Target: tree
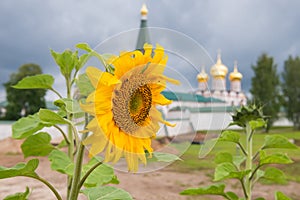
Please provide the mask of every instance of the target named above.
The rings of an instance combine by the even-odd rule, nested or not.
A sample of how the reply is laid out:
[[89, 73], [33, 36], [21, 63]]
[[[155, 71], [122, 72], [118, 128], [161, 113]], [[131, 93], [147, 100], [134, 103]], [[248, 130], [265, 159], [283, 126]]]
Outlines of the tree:
[[263, 104], [263, 113], [269, 117], [268, 124], [267, 122], [266, 133], [268, 131], [277, 117], [280, 107], [280, 100], [279, 89], [280, 83], [279, 76], [277, 73], [277, 67], [274, 63], [273, 58], [268, 56], [265, 52], [258, 59], [256, 65], [251, 65], [254, 72], [254, 77], [252, 77], [251, 87], [250, 91], [252, 95], [254, 103]]
[[285, 61], [284, 66], [284, 70], [282, 74], [283, 81], [282, 86], [282, 88], [284, 96], [284, 106], [287, 112], [287, 117], [291, 120], [293, 121], [294, 125], [295, 128], [300, 129], [300, 59], [298, 56], [294, 58], [292, 56], [288, 56], [290, 57]]
[[6, 96], [8, 103], [6, 107], [6, 114], [5, 119], [10, 120], [16, 120], [23, 116], [27, 116], [36, 112], [41, 108], [45, 108], [45, 101], [44, 97], [47, 91], [41, 89], [27, 90], [21, 90], [15, 89], [11, 87], [27, 76], [37, 75], [43, 73], [39, 65], [31, 63], [25, 64], [20, 67], [17, 73], [12, 73], [8, 82], [4, 83], [6, 90]]

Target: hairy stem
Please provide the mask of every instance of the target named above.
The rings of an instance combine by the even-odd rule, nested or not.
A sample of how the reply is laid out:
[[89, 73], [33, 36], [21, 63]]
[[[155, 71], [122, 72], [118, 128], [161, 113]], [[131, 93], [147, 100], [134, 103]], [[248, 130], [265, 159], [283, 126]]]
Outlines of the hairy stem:
[[63, 136], [65, 140], [68, 145], [70, 144], [70, 140], [69, 142], [68, 138], [64, 132], [59, 126], [55, 125], [53, 126], [57, 129], [58, 129]]
[[53, 192], [57, 199], [58, 200], [62, 200], [62, 198], [58, 192], [49, 182], [42, 178], [38, 176], [33, 176], [27, 175], [29, 176], [24, 176], [27, 177], [32, 178], [37, 180], [43, 183]]
[[[74, 149], [74, 141], [72, 125], [69, 124], [68, 127], [68, 138], [70, 142], [68, 146], [68, 155], [72, 162], [73, 160], [74, 162], [74, 153], [73, 155]], [[69, 199], [72, 183], [72, 177], [68, 175], [67, 188], [67, 198]], [[66, 78], [67, 94], [67, 98], [71, 98], [71, 87], [70, 80], [67, 76]], [[67, 119], [70, 121], [72, 121], [72, 116], [69, 112], [67, 115]]]
[[60, 98], [63, 98], [59, 92], [52, 88], [48, 89], [52, 91]]
[[99, 166], [103, 164], [102, 162], [97, 162], [95, 165], [90, 168], [82, 178], [79, 183], [78, 188], [80, 189], [83, 185], [85, 181], [88, 177], [93, 171], [94, 170]]
[[251, 173], [246, 176], [245, 179], [245, 184], [247, 195], [246, 197], [245, 195], [246, 200], [251, 200], [252, 196], [252, 182], [251, 178], [252, 174], [252, 141], [253, 131], [249, 123], [247, 123], [246, 126], [246, 149], [247, 153], [246, 160], [246, 170], [251, 170]]
[[[88, 133], [84, 133], [83, 135], [82, 133], [81, 141], [79, 141], [79, 145], [78, 150], [76, 156], [76, 160], [72, 183], [70, 193], [69, 199], [71, 200], [79, 198], [78, 197], [78, 195], [81, 187], [79, 187], [80, 183], [79, 185], [81, 175], [83, 158], [84, 154], [84, 148], [85, 148], [82, 142], [88, 135]], [[85, 114], [85, 126], [87, 126], [88, 122], [88, 116], [89, 115]], [[77, 134], [77, 132], [74, 132], [74, 134]], [[73, 128], [75, 128], [74, 126]]]
[[[70, 193], [70, 200], [77, 199], [79, 192], [80, 188], [78, 188], [79, 181], [80, 181], [82, 166], [84, 151], [84, 146], [81, 141], [76, 156], [76, 160], [74, 172], [71, 188]], [[86, 138], [87, 134], [83, 134], [81, 140], [84, 140]]]

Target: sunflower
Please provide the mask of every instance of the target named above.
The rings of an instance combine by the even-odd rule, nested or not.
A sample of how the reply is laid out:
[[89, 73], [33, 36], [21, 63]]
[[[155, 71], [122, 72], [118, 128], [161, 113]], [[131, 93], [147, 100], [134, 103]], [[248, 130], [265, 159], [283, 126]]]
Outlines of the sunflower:
[[154, 151], [151, 147], [151, 139], [155, 137], [157, 132], [160, 128], [159, 123], [163, 123], [169, 126], [175, 126], [162, 119], [161, 113], [157, 110], [156, 105], [167, 105], [172, 102], [165, 98], [161, 93], [166, 87], [167, 81], [179, 85], [179, 81], [164, 76], [163, 73], [168, 59], [164, 52], [164, 48], [158, 45], [153, 50], [151, 45], [145, 43], [143, 51], [124, 52], [117, 56], [111, 57], [107, 64], [114, 68], [114, 73], [104, 72], [94, 67], [87, 67], [86, 73], [95, 89], [86, 99], [86, 104], [82, 104], [82, 109], [95, 117], [90, 122], [86, 128], [94, 133], [82, 142], [86, 145], [92, 144], [89, 152], [90, 156], [94, 156], [99, 153], [105, 151], [105, 161], [115, 163], [123, 156], [125, 157], [129, 171], [137, 172], [139, 161], [146, 164], [146, 151], [150, 153]]

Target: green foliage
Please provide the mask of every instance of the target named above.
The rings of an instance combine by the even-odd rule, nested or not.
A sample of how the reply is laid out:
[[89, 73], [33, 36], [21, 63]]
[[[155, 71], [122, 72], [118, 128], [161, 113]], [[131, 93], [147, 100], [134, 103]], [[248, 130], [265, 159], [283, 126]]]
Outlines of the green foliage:
[[279, 191], [278, 190], [275, 194], [275, 200], [291, 200], [291, 198], [290, 198], [283, 193]]
[[239, 143], [240, 137], [240, 133], [234, 131], [228, 130], [222, 132], [220, 138], [219, 136], [219, 141], [224, 141], [236, 143]]
[[38, 74], [40, 75], [29, 76], [24, 78], [15, 85], [11, 87], [18, 89], [51, 89], [54, 82], [54, 80], [53, 76], [46, 74]]
[[24, 192], [19, 192], [5, 197], [3, 200], [27, 200], [30, 194], [30, 191], [28, 187], [26, 187], [26, 191]]
[[[27, 79], [25, 77], [29, 77], [37, 75], [40, 78], [33, 78], [37, 80], [37, 85], [51, 81], [49, 77], [45, 79], [45, 75], [39, 75], [43, 73], [39, 65], [31, 63], [23, 65], [19, 68], [18, 72], [11, 74], [9, 82], [4, 83], [6, 90], [6, 96], [8, 103], [6, 107], [7, 112], [6, 113], [5, 119], [10, 120], [16, 120], [24, 116], [32, 115], [40, 109], [46, 106], [44, 97], [47, 92], [43, 89], [32, 89], [34, 87], [31, 81], [27, 81], [32, 78]], [[22, 90], [11, 87], [20, 82], [18, 81], [22, 82], [20, 87], [26, 87], [31, 89]], [[24, 77], [26, 82], [21, 81]], [[44, 85], [42, 88], [46, 87]], [[19, 86], [16, 87], [19, 88]]]
[[101, 187], [85, 188], [82, 192], [86, 197], [87, 195], [88, 200], [122, 200], [131, 200], [133, 199], [129, 193], [121, 189], [110, 186], [105, 186]]
[[284, 69], [282, 75], [283, 80], [282, 87], [283, 94], [284, 98], [284, 106], [287, 113], [287, 117], [293, 121], [294, 125], [295, 128], [300, 129], [300, 106], [299, 102], [300, 92], [299, 87], [300, 89], [300, 60], [299, 56], [294, 57], [290, 56], [289, 57], [284, 63]]
[[10, 168], [8, 168], [0, 166], [0, 179], [9, 178], [19, 176], [23, 176], [38, 177], [36, 173], [35, 172], [36, 168], [38, 167], [39, 161], [38, 159], [34, 159], [30, 160], [26, 163], [20, 163]]
[[268, 164], [289, 164], [294, 162], [286, 155], [282, 153], [275, 153], [270, 155], [266, 155], [265, 151], [261, 150], [260, 153], [260, 163], [259, 161], [260, 166]]
[[[185, 190], [180, 194], [193, 195], [211, 194], [220, 195], [227, 199], [237, 200], [239, 199], [252, 200], [252, 192], [253, 184], [260, 179], [261, 179], [268, 183], [270, 182], [282, 184], [286, 182], [286, 177], [282, 171], [273, 167], [264, 167], [271, 164], [289, 164], [293, 162], [287, 155], [281, 152], [273, 152], [270, 154], [265, 153], [269, 149], [298, 149], [298, 147], [288, 141], [288, 139], [281, 135], [269, 135], [265, 136], [264, 143], [259, 145], [260, 147], [258, 150], [253, 148], [253, 139], [256, 130], [266, 125], [266, 121], [261, 108], [254, 105], [250, 105], [248, 106], [243, 106], [233, 114], [233, 124], [238, 125], [244, 128], [246, 134], [245, 137], [241, 137], [241, 133], [235, 131], [227, 130], [222, 132], [218, 141], [221, 142], [230, 142], [238, 146], [242, 152], [241, 155], [235, 156], [227, 152], [220, 152], [216, 154], [215, 161], [216, 165], [214, 176], [214, 181], [221, 181], [227, 179], [238, 179], [243, 190], [244, 197], [238, 197], [235, 193], [231, 192], [224, 193], [225, 185], [213, 185], [203, 188], [194, 188]], [[245, 144], [245, 149], [242, 144]], [[259, 198], [258, 199], [263, 200], [263, 198]]]
[[61, 98], [63, 99], [59, 99], [55, 101], [54, 100], [54, 105], [55, 105], [60, 108], [60, 113], [69, 113], [73, 115], [75, 119], [76, 118], [80, 118], [84, 116], [84, 113], [81, 109], [79, 104], [76, 100], [68, 98]]
[[[84, 186], [87, 187], [92, 187], [101, 186], [105, 184], [112, 183], [117, 183], [119, 182], [116, 177], [114, 173], [114, 171], [112, 167], [106, 164], [102, 164], [96, 168], [88, 177], [84, 183]], [[98, 159], [94, 157], [94, 158], [90, 160], [87, 164], [83, 166], [83, 174], [87, 174], [85, 173], [92, 167], [99, 162], [100, 162], [99, 159]]]
[[[233, 122], [232, 121], [231, 125], [237, 125], [244, 128], [246, 127], [246, 124], [251, 122], [252, 126], [255, 126], [256, 123], [261, 124], [263, 123], [265, 118], [266, 118], [263, 113], [262, 107], [255, 104], [250, 104], [250, 105], [239, 107], [232, 116]], [[256, 122], [254, 121], [259, 120]]]
[[234, 164], [227, 162], [225, 162], [218, 165], [215, 170], [214, 177], [214, 181], [220, 181], [226, 179], [237, 179], [241, 180], [242, 179], [248, 174], [252, 171], [250, 170], [238, 170]]
[[53, 150], [49, 155], [48, 157], [51, 163], [51, 169], [52, 169], [61, 173], [66, 174], [70, 176], [74, 175], [73, 174], [74, 168], [74, 164], [68, 156], [68, 155], [63, 152], [59, 150]]
[[235, 193], [231, 192], [225, 192], [225, 184], [214, 184], [207, 187], [191, 188], [183, 190], [180, 194], [183, 195], [219, 195], [224, 197], [225, 198], [229, 200], [236, 200], [240, 199], [238, 197]]
[[85, 72], [84, 74], [80, 74], [77, 80], [76, 79], [76, 84], [79, 89], [81, 95], [87, 96], [92, 92], [94, 91], [94, 88], [89, 79], [87, 75], [86, 74]]
[[287, 182], [286, 177], [283, 171], [274, 167], [269, 167], [264, 170], [260, 177], [260, 178], [264, 179], [264, 183], [272, 183], [285, 184]]
[[73, 52], [70, 50], [66, 50], [62, 53], [59, 53], [52, 50], [50, 50], [51, 52], [51, 54], [57, 64], [60, 68], [61, 73], [67, 78], [70, 78], [73, 68], [74, 69], [78, 62], [78, 53], [77, 51]]
[[255, 102], [264, 105], [263, 110], [264, 114], [270, 117], [267, 126], [266, 131], [268, 131], [271, 126], [276, 118], [279, 111], [280, 105], [279, 85], [280, 85], [279, 75], [277, 73], [277, 67], [272, 57], [270, 57], [266, 54], [262, 54], [258, 59], [255, 65], [251, 66], [254, 72], [254, 76], [252, 78], [250, 91], [252, 95]]
[[185, 195], [202, 195], [206, 194], [215, 195], [224, 195], [225, 184], [215, 184], [206, 187], [196, 188], [192, 188], [183, 190], [180, 194]]
[[214, 161], [215, 161], [216, 164], [219, 164], [227, 162], [229, 163], [233, 163], [233, 157], [230, 153], [226, 152], [219, 152], [216, 156]]
[[49, 125], [62, 124], [69, 124], [70, 122], [64, 118], [62, 117], [58, 114], [50, 110], [46, 109], [40, 109], [38, 113], [39, 118], [44, 122], [51, 124]]
[[51, 137], [48, 133], [44, 132], [41, 132], [34, 135], [32, 135], [27, 138], [26, 139], [21, 146], [21, 148], [25, 158], [31, 156], [45, 156], [49, 154], [54, 148], [54, 146], [50, 144], [51, 138]]
[[264, 149], [273, 148], [291, 149], [298, 149], [298, 147], [294, 144], [290, 142], [287, 138], [281, 135], [267, 135], [269, 136], [265, 136], [265, 142], [262, 148]]
[[114, 69], [110, 66], [108, 66], [107, 61], [112, 55], [113, 54], [100, 54], [92, 49], [87, 43], [80, 43], [76, 45], [77, 48], [87, 51], [89, 54], [89, 56], [93, 56], [97, 58], [103, 65], [107, 70], [107, 71], [112, 72], [113, 70]]
[[25, 138], [35, 133], [45, 127], [49, 127], [50, 125], [47, 123], [41, 121], [38, 114], [33, 114], [35, 115], [31, 115], [22, 118], [12, 124], [12, 137], [16, 139], [20, 139]]

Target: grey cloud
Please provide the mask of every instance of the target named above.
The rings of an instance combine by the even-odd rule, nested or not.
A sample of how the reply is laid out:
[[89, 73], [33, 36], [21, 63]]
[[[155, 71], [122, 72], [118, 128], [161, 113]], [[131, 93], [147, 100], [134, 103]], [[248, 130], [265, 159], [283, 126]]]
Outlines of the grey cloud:
[[[262, 52], [266, 52], [273, 56], [278, 64], [278, 69], [282, 70], [283, 61], [287, 58], [289, 54], [295, 55], [299, 54], [300, 41], [299, 37], [300, 31], [298, 24], [300, 17], [298, 10], [300, 6], [300, 2], [296, 0], [281, 1], [277, 0], [268, 0], [264, 1], [254, 0], [238, 1], [234, 0], [224, 1], [220, 0], [206, 1], [181, 1], [163, 0], [161, 1], [150, 1], [146, 2], [149, 10], [148, 21], [149, 26], [171, 29], [184, 33], [202, 45], [212, 59], [215, 60], [217, 49], [222, 49], [223, 62], [232, 70], [234, 60], [238, 60], [239, 69], [244, 75], [243, 84], [245, 89], [249, 90], [252, 73], [251, 64], [255, 63], [257, 58]], [[41, 65], [45, 73], [58, 74], [58, 70], [49, 52], [50, 48], [60, 52], [69, 47], [73, 49], [75, 44], [79, 42], [86, 42], [94, 47], [114, 35], [139, 27], [140, 19], [139, 12], [142, 2], [118, 0], [112, 1], [102, 1], [92, 0], [88, 1], [54, 0], [48, 1], [28, 0], [24, 1], [10, 0], [1, 0], [0, 5], [0, 45], [1, 49], [0, 58], [0, 84], [7, 81], [10, 73], [14, 72], [21, 65], [28, 62], [34, 62]], [[200, 58], [207, 59], [201, 56], [186, 44], [175, 41], [172, 45], [172, 38], [165, 38], [164, 42], [169, 49], [176, 48], [176, 45], [180, 46], [191, 58], [196, 65], [206, 65], [206, 70], [209, 71], [210, 61], [199, 61]], [[195, 88], [197, 83], [194, 78], [195, 70], [181, 70], [189, 64], [183, 61], [182, 68], [178, 67], [189, 79], [193, 79], [192, 83]], [[126, 42], [118, 41], [119, 47], [127, 47], [131, 41], [135, 47], [134, 35], [131, 40]], [[176, 64], [170, 59], [170, 66]], [[151, 39], [156, 40], [157, 36], [153, 35]], [[3, 89], [1, 85], [0, 92], [3, 95]]]

